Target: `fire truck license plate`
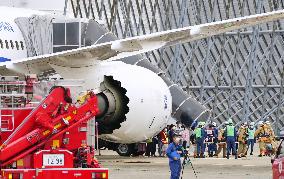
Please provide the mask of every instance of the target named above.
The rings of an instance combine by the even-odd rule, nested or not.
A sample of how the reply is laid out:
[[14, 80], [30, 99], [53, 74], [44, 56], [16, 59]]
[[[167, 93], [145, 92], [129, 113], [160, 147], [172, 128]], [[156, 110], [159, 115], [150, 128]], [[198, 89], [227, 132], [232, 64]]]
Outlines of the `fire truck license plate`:
[[63, 166], [64, 164], [64, 154], [43, 154], [43, 166]]

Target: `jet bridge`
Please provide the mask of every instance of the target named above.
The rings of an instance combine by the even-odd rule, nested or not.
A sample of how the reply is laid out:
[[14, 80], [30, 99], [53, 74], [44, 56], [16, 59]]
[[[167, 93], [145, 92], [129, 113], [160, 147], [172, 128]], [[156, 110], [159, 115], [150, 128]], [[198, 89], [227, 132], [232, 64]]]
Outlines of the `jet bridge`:
[[88, 20], [84, 19], [69, 19], [64, 17], [58, 16], [46, 15], [34, 15], [31, 17], [18, 17], [15, 21], [21, 30], [24, 37], [28, 55], [28, 57], [46, 54], [58, 52], [83, 47], [85, 46], [85, 39], [84, 35], [88, 24]]
[[88, 19], [86, 22], [84, 19], [73, 19], [71, 20], [65, 19], [63, 20], [54, 20], [52, 24], [53, 28], [53, 41], [52, 46], [53, 52], [57, 52], [74, 49], [76, 48], [80, 48], [85, 46], [85, 35], [84, 35], [87, 28], [88, 23]]

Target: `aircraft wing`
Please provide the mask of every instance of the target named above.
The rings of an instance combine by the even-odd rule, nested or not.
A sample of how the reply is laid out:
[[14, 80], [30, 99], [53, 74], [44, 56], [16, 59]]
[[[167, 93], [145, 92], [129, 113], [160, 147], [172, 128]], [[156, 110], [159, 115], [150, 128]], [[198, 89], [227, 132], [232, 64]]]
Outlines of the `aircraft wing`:
[[277, 20], [284, 18], [284, 10], [280, 10], [267, 13], [253, 15], [221, 21], [176, 29], [139, 36], [94, 45], [77, 49], [71, 50], [28, 58], [18, 60], [14, 60], [10, 62], [4, 62], [0, 63], [0, 68], [20, 73], [37, 73], [52, 69], [51, 65], [63, 66], [77, 68], [93, 65], [102, 60], [114, 60], [139, 54], [162, 48], [192, 41], [235, 30], [240, 29], [259, 24]]

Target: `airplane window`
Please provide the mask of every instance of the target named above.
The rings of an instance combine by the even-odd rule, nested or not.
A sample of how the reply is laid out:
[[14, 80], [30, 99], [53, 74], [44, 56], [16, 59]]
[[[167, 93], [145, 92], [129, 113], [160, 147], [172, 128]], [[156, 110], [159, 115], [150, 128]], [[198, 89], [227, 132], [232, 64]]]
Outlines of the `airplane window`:
[[3, 42], [0, 38], [0, 48], [3, 49]]
[[9, 49], [9, 44], [7, 40], [5, 40], [6, 49]]
[[18, 41], [15, 41], [15, 45], [17, 50], [19, 50], [19, 45]]
[[12, 40], [10, 40], [10, 44], [12, 49], [14, 49], [14, 44]]
[[22, 41], [20, 41], [21, 49], [24, 50], [24, 45]]

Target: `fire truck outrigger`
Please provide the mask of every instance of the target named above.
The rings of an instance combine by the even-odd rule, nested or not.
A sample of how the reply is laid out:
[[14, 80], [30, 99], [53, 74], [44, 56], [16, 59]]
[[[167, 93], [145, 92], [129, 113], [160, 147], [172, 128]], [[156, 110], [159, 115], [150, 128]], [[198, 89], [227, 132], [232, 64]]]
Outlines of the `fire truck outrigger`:
[[[108, 178], [108, 169], [101, 167], [96, 159], [94, 155], [94, 148], [87, 145], [86, 139], [87, 127], [87, 122], [95, 117], [99, 112], [96, 95], [92, 92], [88, 92], [88, 96], [83, 104], [73, 104], [69, 89], [62, 87], [54, 87], [50, 90], [50, 94], [43, 100], [31, 111], [29, 111], [29, 115], [19, 122], [15, 122], [13, 114], [6, 115], [9, 107], [0, 106], [1, 124], [1, 129], [3, 129], [3, 121], [7, 121], [14, 124], [10, 131], [7, 131], [1, 131], [0, 163], [1, 171], [1, 178], [7, 179], [24, 178], [36, 178], [40, 179], [51, 178]], [[7, 100], [7, 98], [1, 97], [0, 101]], [[1, 135], [6, 132], [10, 135]], [[10, 124], [6, 124], [8, 129]]]

